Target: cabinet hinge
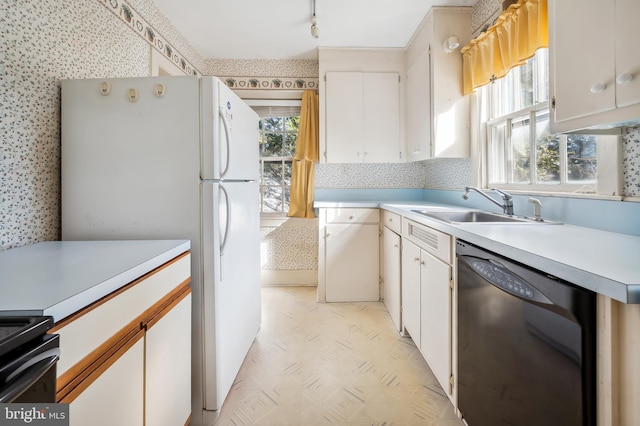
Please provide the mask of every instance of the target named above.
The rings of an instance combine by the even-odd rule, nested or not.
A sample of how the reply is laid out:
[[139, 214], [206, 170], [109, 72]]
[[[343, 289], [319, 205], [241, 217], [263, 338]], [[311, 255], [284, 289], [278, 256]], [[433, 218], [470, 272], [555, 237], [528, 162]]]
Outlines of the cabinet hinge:
[[380, 275], [379, 277], [379, 284], [382, 284], [384, 282], [382, 277]]
[[326, 83], [326, 73], [323, 77], [323, 79]]
[[449, 282], [450, 289], [452, 289], [453, 291], [454, 287], [454, 282], [455, 281], [451, 280]]
[[551, 108], [554, 109], [555, 109], [556, 105], [556, 101], [555, 97], [556, 96], [552, 97], [551, 104]]
[[402, 82], [401, 81], [401, 77], [402, 76], [398, 75], [398, 83]]
[[454, 377], [452, 374], [449, 379], [449, 394], [451, 394], [453, 393], [454, 383]]

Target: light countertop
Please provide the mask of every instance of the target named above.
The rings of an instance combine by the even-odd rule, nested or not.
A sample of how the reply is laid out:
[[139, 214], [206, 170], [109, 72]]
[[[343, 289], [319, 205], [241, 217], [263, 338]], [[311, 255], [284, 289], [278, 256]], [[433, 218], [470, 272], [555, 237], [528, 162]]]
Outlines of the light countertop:
[[324, 201], [313, 205], [317, 207], [360, 208], [368, 207], [385, 209], [453, 236], [575, 284], [624, 303], [640, 303], [640, 237], [565, 224], [449, 223], [426, 217], [411, 210], [477, 210], [425, 202], [413, 202], [404, 204], [399, 202], [357, 202], [353, 203]]
[[106, 295], [118, 289], [190, 249], [190, 242], [186, 240], [131, 240], [129, 241], [58, 241], [46, 242], [15, 248], [0, 252], [0, 286], [2, 293], [0, 300], [0, 315], [50, 315], [57, 321], [79, 310]]

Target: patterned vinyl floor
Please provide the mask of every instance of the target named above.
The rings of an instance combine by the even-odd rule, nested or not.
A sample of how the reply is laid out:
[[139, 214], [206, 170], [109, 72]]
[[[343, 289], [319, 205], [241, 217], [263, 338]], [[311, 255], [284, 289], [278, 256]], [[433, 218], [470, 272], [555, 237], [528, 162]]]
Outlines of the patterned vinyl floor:
[[406, 425], [460, 426], [464, 424], [455, 415], [451, 404], [411, 339], [401, 337], [395, 330], [383, 304], [378, 302], [354, 303], [315, 303], [315, 287], [263, 287], [262, 327], [223, 406], [216, 425]]

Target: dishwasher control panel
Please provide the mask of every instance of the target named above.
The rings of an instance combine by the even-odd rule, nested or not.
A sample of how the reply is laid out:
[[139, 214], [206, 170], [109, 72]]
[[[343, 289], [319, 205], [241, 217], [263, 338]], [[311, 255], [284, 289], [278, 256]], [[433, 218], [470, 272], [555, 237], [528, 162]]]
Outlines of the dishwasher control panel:
[[498, 264], [495, 261], [477, 258], [467, 257], [466, 260], [473, 269], [475, 271], [489, 282], [507, 292], [515, 295], [519, 297], [524, 298], [543, 303], [551, 303], [550, 300], [535, 288], [505, 267]]

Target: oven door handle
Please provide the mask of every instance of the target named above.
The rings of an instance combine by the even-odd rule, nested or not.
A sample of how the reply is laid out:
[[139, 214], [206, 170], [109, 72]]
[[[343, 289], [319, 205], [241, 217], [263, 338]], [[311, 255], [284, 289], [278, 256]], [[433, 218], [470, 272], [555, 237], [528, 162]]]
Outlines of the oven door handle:
[[[60, 350], [56, 348], [42, 353], [37, 356], [32, 358], [19, 367], [7, 377], [6, 382], [10, 384], [0, 392], [0, 403], [4, 403], [11, 402], [40, 379], [43, 375], [53, 367], [59, 358]], [[12, 384], [11, 381], [18, 376], [16, 380]]]

